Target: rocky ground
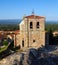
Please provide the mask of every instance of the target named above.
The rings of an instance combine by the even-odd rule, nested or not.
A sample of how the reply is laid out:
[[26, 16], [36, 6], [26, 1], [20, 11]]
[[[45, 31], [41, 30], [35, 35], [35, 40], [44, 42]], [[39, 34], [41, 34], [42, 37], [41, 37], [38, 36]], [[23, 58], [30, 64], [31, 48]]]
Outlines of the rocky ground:
[[0, 61], [0, 65], [12, 65], [19, 62], [20, 60], [20, 53], [15, 53], [13, 54], [12, 54], [8, 56], [5, 58], [4, 58]]
[[4, 58], [0, 61], [0, 65], [58, 65], [58, 49], [55, 47], [52, 48], [51, 46], [47, 48], [43, 47], [38, 49], [30, 48], [32, 49], [27, 49], [21, 52], [19, 51], [8, 56]]

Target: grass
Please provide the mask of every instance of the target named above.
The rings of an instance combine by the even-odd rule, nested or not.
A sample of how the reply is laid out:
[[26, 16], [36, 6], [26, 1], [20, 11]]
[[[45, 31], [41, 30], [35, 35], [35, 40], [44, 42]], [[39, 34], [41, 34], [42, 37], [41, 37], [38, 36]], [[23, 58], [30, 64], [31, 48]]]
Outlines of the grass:
[[0, 48], [0, 53], [4, 51], [9, 47], [7, 46], [2, 47], [4, 48]]

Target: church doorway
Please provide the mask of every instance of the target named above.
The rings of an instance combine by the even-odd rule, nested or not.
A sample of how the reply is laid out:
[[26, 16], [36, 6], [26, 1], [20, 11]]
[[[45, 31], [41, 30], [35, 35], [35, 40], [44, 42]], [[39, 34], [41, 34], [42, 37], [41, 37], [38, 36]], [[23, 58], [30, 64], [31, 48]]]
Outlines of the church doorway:
[[24, 47], [24, 40], [22, 40], [22, 47]]

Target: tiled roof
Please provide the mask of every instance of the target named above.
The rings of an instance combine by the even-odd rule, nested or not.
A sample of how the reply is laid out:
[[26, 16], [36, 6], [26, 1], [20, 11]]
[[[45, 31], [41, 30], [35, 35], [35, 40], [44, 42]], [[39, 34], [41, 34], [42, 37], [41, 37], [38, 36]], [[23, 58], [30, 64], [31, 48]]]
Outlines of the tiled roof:
[[17, 34], [21, 31], [17, 30], [13, 33]]
[[53, 34], [58, 34], [58, 31], [54, 31], [56, 32], [53, 32]]
[[31, 18], [29, 19], [37, 18], [38, 19], [45, 18], [45, 17], [33, 15], [29, 15], [31, 16], [27, 16], [24, 18]]
[[12, 34], [17, 34], [21, 31], [19, 30], [15, 30], [17, 31], [0, 31], [1, 35], [3, 32], [3, 36], [4, 34], [8, 34], [9, 33], [10, 34], [14, 33]]
[[0, 38], [3, 38], [3, 36], [4, 35], [0, 34]]

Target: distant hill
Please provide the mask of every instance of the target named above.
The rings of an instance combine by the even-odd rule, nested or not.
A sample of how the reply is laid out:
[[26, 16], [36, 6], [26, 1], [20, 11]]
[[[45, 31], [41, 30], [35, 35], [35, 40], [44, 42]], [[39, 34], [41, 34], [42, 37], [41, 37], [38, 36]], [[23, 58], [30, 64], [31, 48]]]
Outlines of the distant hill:
[[[10, 19], [6, 20], [0, 20], [0, 24], [19, 24], [21, 21], [21, 19]], [[58, 24], [58, 21], [46, 21], [46, 24]]]
[[21, 19], [10, 19], [6, 20], [0, 20], [0, 24], [19, 24], [21, 21]]
[[58, 24], [58, 21], [46, 21], [46, 24]]
[[53, 31], [58, 31], [58, 22], [56, 21], [47, 21], [45, 27], [46, 30], [49, 31], [50, 31], [50, 29]]

